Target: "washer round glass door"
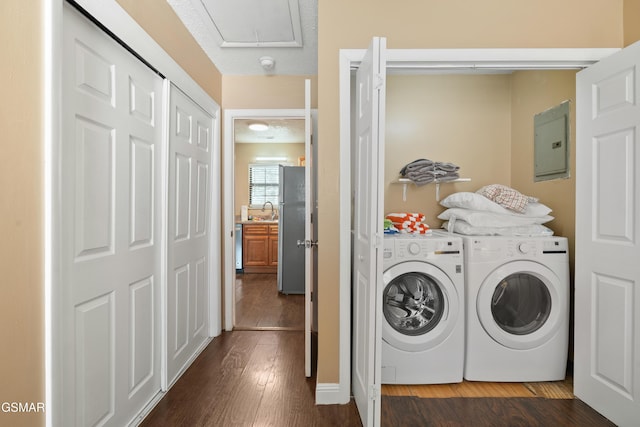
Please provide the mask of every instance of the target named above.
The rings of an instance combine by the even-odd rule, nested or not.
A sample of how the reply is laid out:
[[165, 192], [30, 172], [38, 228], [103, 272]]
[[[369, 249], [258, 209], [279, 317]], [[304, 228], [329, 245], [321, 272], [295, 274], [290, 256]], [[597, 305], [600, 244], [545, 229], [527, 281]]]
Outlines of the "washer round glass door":
[[[493, 271], [485, 280], [478, 291], [476, 308], [482, 326], [491, 337], [502, 345], [515, 349], [527, 349], [534, 348], [548, 341], [556, 332], [562, 323], [562, 310], [567, 310], [567, 297], [557, 276], [550, 269], [534, 262], [516, 261], [504, 265]], [[565, 288], [569, 285], [564, 283]]]
[[386, 270], [383, 275], [382, 306], [384, 316], [382, 334], [383, 340], [397, 348], [407, 351], [419, 351], [434, 347], [445, 339], [451, 332], [457, 320], [459, 311], [459, 295], [452, 281], [442, 270], [428, 263], [411, 261], [397, 264]]

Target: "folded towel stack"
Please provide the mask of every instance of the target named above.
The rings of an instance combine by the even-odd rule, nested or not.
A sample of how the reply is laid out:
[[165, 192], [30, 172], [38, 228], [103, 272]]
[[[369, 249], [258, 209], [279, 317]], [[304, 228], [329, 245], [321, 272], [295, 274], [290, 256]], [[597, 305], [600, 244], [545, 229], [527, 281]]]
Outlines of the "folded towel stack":
[[384, 234], [394, 234], [399, 232], [400, 231], [396, 228], [391, 220], [385, 217], [384, 221], [383, 230]]
[[394, 227], [402, 233], [425, 234], [430, 234], [431, 232], [430, 227], [426, 224], [422, 222], [426, 216], [421, 213], [388, 213], [385, 219], [391, 221]]
[[459, 178], [458, 169], [459, 171], [459, 166], [448, 162], [437, 162], [427, 159], [418, 159], [402, 167], [400, 175], [411, 180], [418, 185], [423, 185], [434, 181], [441, 182], [451, 181]]

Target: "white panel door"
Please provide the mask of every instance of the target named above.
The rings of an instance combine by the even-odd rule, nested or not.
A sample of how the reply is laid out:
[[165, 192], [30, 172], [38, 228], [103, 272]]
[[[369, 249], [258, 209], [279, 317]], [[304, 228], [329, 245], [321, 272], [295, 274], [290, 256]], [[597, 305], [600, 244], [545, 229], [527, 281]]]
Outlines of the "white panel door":
[[160, 156], [162, 148], [162, 79], [70, 6], [65, 5], [63, 15], [62, 131], [60, 161], [60, 246], [61, 304], [63, 340], [61, 344], [63, 393], [61, 421], [64, 426], [127, 425], [160, 390], [160, 230]]
[[640, 421], [640, 269], [638, 265], [640, 258], [640, 149], [640, 42], [625, 49], [578, 73], [577, 77], [576, 218], [575, 341], [574, 381], [575, 395], [620, 426], [637, 426]]
[[354, 195], [355, 199], [354, 224], [354, 276], [352, 280], [353, 292], [352, 385], [354, 397], [364, 426], [378, 426], [380, 422], [380, 366], [381, 326], [380, 317], [382, 313], [381, 298], [378, 283], [382, 278], [382, 270], [384, 142], [385, 80], [386, 65], [384, 58], [386, 38], [374, 38], [357, 71], [356, 84], [356, 124], [354, 168], [355, 172]]
[[314, 271], [314, 266], [313, 261], [316, 244], [315, 240], [312, 217], [313, 213], [313, 201], [315, 200], [313, 174], [314, 167], [312, 153], [312, 124], [310, 103], [311, 101], [310, 84], [310, 80], [306, 79], [305, 82], [305, 189], [305, 377], [311, 377], [311, 333], [312, 295]]
[[166, 294], [167, 324], [166, 346], [167, 388], [171, 385], [189, 365], [209, 340], [209, 316], [211, 307], [209, 291], [209, 247], [210, 229], [209, 218], [211, 206], [211, 164], [213, 145], [213, 118], [175, 86], [171, 84], [169, 112], [168, 183], [167, 289]]

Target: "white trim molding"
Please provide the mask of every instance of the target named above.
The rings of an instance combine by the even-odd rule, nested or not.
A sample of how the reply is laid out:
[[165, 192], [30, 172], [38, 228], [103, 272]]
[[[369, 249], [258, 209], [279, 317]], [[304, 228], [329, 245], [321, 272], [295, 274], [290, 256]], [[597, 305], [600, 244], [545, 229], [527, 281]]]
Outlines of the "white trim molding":
[[346, 402], [342, 402], [342, 388], [341, 384], [335, 383], [316, 383], [316, 405], [343, 404], [349, 402], [348, 398]]

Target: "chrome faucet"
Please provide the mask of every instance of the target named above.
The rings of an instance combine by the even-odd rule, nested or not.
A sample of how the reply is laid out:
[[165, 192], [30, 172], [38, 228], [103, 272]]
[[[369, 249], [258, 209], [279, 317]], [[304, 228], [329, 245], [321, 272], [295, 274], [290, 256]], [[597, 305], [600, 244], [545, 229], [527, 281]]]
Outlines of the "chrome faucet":
[[271, 218], [272, 222], [275, 218], [275, 214], [276, 216], [274, 209], [273, 203], [269, 201], [266, 201], [263, 205], [263, 206], [261, 210], [263, 213], [265, 210], [266, 205], [269, 204], [271, 205]]

